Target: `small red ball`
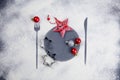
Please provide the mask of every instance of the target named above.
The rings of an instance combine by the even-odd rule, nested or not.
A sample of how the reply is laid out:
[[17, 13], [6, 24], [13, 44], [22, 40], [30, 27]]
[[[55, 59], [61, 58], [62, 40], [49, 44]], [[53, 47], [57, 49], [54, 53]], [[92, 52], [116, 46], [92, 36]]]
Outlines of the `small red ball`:
[[37, 23], [38, 22], [40, 21], [40, 18], [37, 16], [36, 15], [33, 19], [33, 21]]
[[81, 43], [81, 39], [80, 38], [76, 38], [74, 42], [76, 43], [74, 44], [80, 44]]
[[71, 52], [73, 55], [77, 55], [77, 51], [78, 52], [76, 48], [72, 48], [71, 51]]
[[48, 16], [47, 20], [49, 21], [50, 19]]

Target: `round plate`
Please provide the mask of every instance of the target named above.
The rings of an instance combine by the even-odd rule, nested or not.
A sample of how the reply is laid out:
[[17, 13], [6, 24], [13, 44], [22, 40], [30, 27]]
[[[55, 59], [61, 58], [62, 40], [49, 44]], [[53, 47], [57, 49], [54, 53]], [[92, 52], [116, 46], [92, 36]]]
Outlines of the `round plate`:
[[66, 41], [71, 40], [73, 40], [74, 42], [75, 38], [78, 38], [79, 37], [76, 31], [75, 30], [67, 31], [64, 36], [64, 38], [62, 38], [59, 32], [54, 32], [52, 28], [46, 35], [44, 39], [44, 42], [45, 50], [50, 57], [57, 61], [66, 61], [71, 59], [75, 56], [71, 53], [71, 48], [73, 48], [73, 47], [77, 49], [79, 52], [80, 45], [71, 47], [66, 44]]

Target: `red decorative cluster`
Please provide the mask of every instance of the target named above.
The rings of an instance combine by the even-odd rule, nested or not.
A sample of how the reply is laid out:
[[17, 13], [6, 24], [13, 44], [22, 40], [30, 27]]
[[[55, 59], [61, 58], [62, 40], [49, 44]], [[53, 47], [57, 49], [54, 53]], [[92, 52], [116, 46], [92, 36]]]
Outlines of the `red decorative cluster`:
[[[75, 38], [74, 43], [75, 44], [79, 45], [81, 43], [81, 39], [78, 37], [79, 38]], [[78, 50], [75, 48], [73, 48], [72, 47], [71, 52], [73, 55], [77, 55]]]
[[40, 21], [40, 18], [37, 16], [36, 15], [33, 19], [34, 22], [36, 23]]

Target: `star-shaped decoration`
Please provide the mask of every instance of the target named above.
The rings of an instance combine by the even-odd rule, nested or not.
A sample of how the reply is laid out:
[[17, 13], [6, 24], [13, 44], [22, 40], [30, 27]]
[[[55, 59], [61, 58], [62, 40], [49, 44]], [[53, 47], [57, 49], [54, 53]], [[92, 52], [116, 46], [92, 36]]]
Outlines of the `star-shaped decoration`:
[[68, 31], [72, 30], [72, 28], [68, 26], [68, 19], [66, 19], [62, 21], [58, 20], [55, 16], [55, 21], [57, 25], [56, 26], [53, 30], [55, 32], [59, 32], [60, 33], [62, 38], [63, 38], [67, 30]]

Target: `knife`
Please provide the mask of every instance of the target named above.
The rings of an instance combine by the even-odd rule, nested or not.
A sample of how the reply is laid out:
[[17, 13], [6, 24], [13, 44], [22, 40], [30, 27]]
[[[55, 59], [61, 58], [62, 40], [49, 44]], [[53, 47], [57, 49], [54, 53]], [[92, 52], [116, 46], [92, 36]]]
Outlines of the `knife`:
[[87, 26], [88, 20], [87, 22], [88, 18], [86, 18], [84, 22], [84, 26], [85, 36], [85, 41], [84, 54], [84, 64], [86, 64], [87, 58]]

